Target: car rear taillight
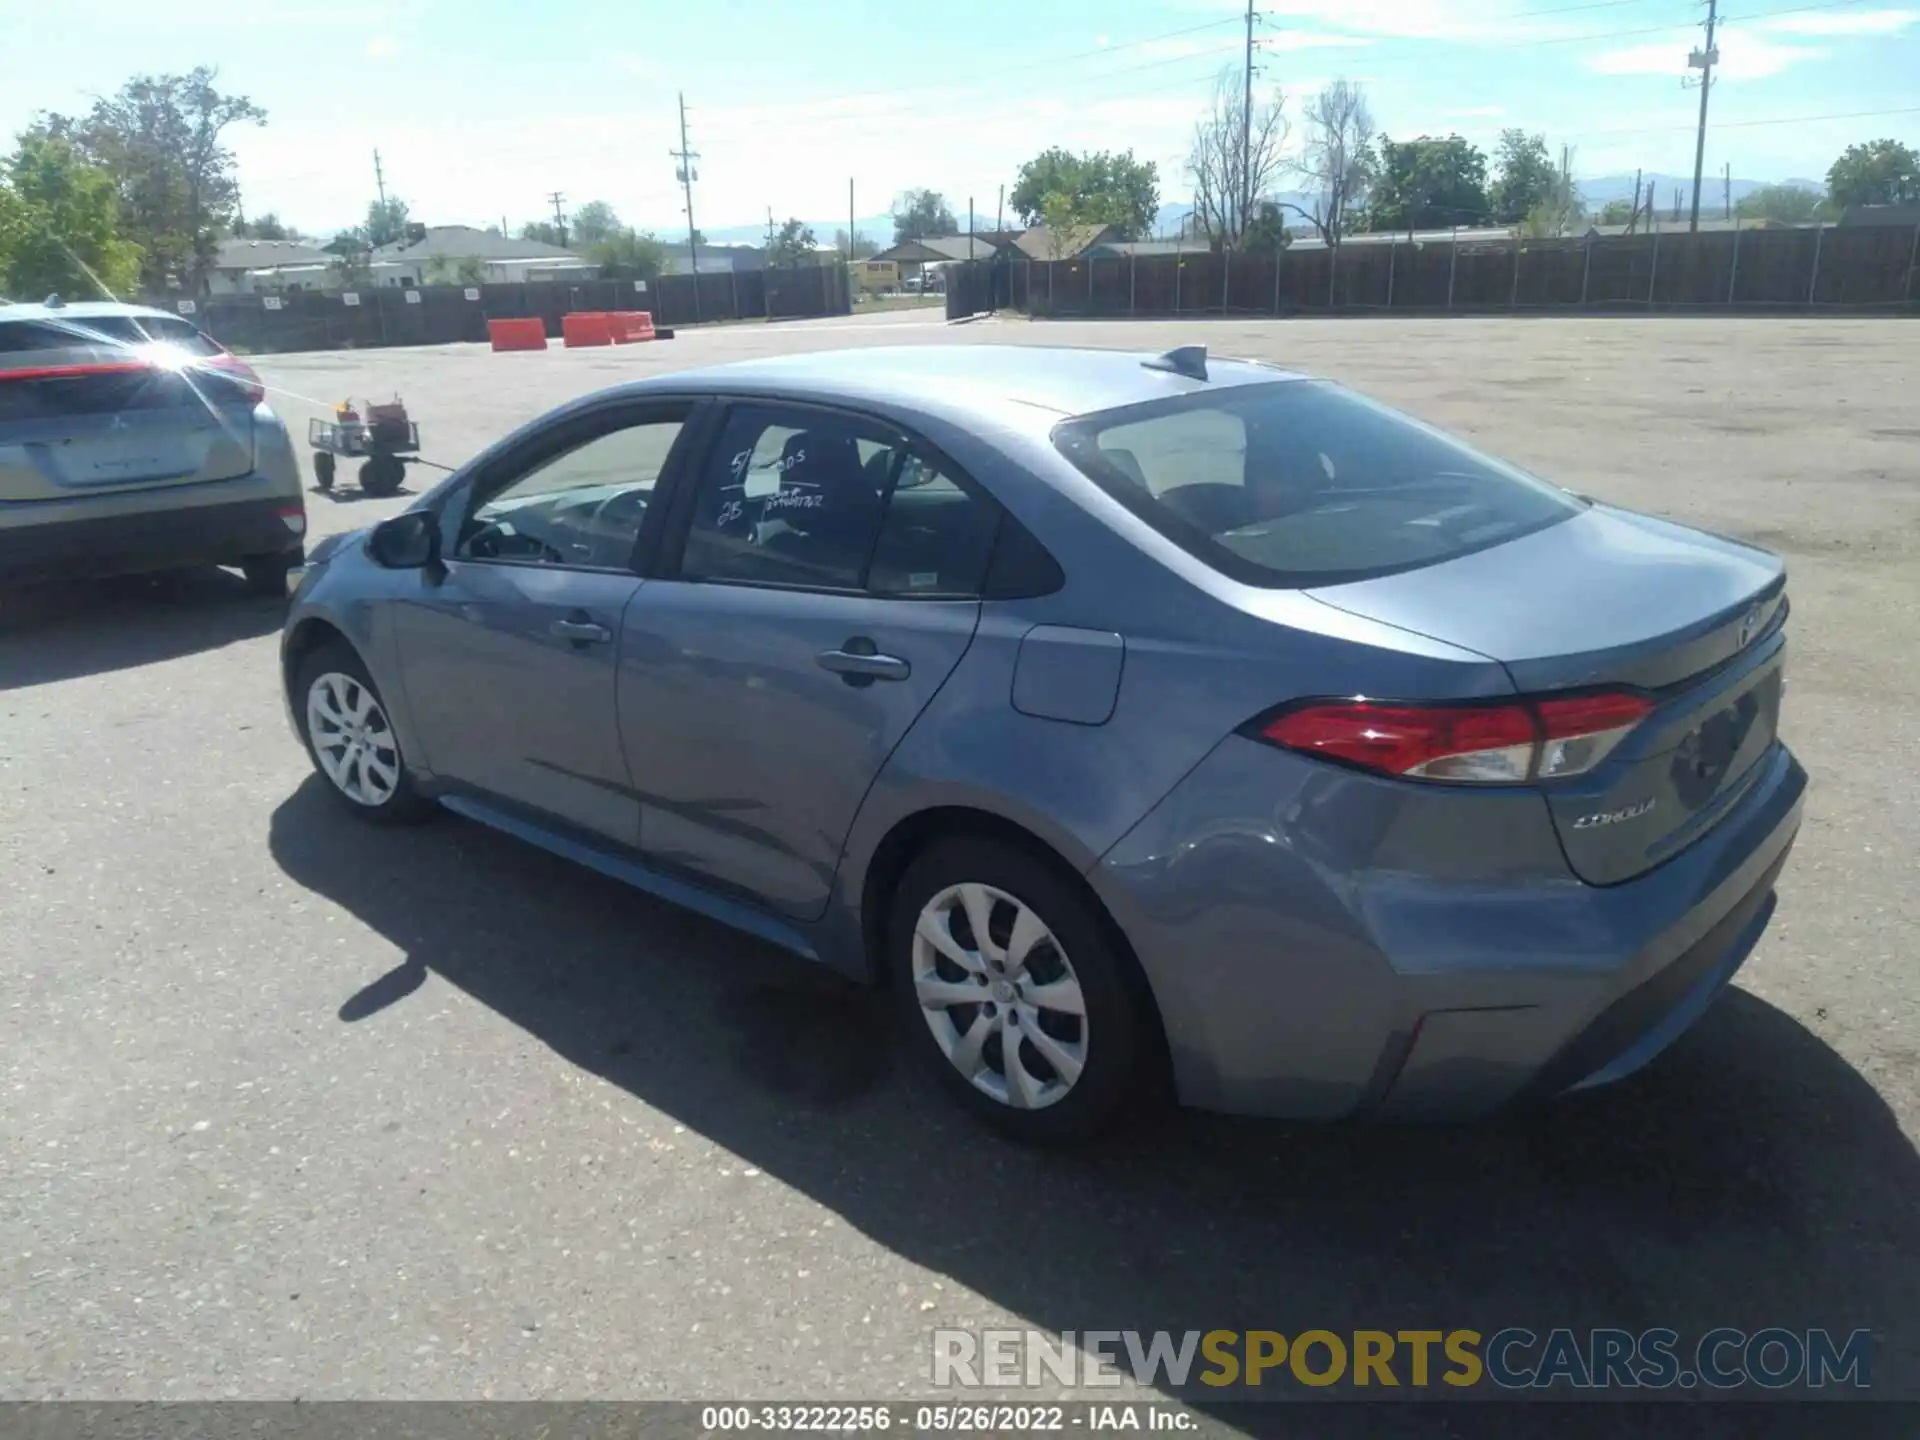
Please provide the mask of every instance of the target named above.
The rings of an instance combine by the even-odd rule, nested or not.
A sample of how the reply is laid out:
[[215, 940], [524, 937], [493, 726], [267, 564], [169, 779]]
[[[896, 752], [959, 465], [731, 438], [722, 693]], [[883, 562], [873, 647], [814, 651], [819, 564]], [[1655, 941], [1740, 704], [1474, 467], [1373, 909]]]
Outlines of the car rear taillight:
[[1280, 746], [1389, 775], [1458, 783], [1511, 784], [1583, 774], [1597, 766], [1654, 707], [1650, 699], [1626, 691], [1518, 700], [1479, 705], [1417, 705], [1357, 700], [1312, 703], [1284, 711], [1259, 726], [1260, 737]]
[[284, 526], [292, 535], [305, 535], [307, 520], [303, 506], [280, 507], [277, 513]]
[[212, 371], [228, 379], [250, 403], [259, 404], [265, 397], [265, 386], [255, 371], [237, 356], [224, 351], [200, 361], [200, 368]]

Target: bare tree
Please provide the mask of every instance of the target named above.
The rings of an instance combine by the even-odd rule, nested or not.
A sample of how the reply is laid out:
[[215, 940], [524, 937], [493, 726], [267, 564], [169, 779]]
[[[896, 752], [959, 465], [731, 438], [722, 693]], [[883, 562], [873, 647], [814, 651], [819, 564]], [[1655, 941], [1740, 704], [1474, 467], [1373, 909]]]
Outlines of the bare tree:
[[1276, 89], [1266, 101], [1257, 101], [1249, 114], [1240, 71], [1226, 71], [1218, 78], [1210, 112], [1197, 123], [1187, 164], [1195, 186], [1194, 213], [1214, 248], [1236, 248], [1261, 209], [1265, 195], [1285, 168], [1282, 153], [1290, 128], [1284, 113], [1285, 95]]
[[1372, 176], [1375, 124], [1362, 86], [1343, 78], [1337, 80], [1307, 100], [1302, 115], [1307, 130], [1301, 157], [1290, 167], [1305, 181], [1314, 197], [1312, 212], [1290, 206], [1312, 223], [1327, 246], [1335, 249], [1364, 200]]

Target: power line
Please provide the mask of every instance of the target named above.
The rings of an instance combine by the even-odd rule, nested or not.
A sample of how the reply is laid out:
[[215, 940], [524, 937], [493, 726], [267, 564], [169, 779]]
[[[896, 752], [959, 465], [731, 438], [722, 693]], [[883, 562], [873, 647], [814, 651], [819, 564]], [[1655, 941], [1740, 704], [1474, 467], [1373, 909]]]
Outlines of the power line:
[[[1693, 28], [1694, 22], [1675, 22], [1667, 24], [1565, 36], [1545, 37], [1510, 43], [1507, 48], [1574, 43], [1668, 33], [1678, 30]], [[1743, 16], [1723, 17], [1729, 22], [1768, 19], [1783, 16], [1848, 8], [1869, 0], [1827, 0], [1827, 3], [1804, 5], [1772, 10], [1754, 12]]]

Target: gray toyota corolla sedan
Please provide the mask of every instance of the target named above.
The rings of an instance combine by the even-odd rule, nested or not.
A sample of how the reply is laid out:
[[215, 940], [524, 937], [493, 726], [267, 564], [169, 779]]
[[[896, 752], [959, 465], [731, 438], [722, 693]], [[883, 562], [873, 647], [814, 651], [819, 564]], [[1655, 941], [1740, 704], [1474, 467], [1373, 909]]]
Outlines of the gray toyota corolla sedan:
[[292, 722], [326, 784], [354, 814], [387, 822], [445, 807], [748, 931], [897, 995], [907, 1033], [964, 1103], [1028, 1139], [1077, 1139], [1112, 1117], [1138, 1081], [1161, 1074], [1188, 1105], [1285, 1117], [1464, 1117], [1617, 1079], [1645, 1064], [1702, 1014], [1758, 940], [1800, 818], [1806, 775], [1777, 737], [1787, 604], [1782, 563], [1762, 550], [1572, 495], [1336, 385], [1248, 361], [1063, 349], [942, 346], [809, 354], [665, 376], [579, 399], [499, 442], [397, 518], [317, 546], [290, 610], [282, 652]]

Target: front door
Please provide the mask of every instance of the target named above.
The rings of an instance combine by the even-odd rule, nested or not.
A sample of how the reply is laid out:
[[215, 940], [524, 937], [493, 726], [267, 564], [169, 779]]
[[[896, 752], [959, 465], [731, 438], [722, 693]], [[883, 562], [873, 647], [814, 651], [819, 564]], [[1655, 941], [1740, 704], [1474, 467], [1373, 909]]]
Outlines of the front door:
[[445, 779], [629, 846], [638, 843], [639, 811], [621, 753], [615, 713], [622, 616], [642, 584], [632, 562], [649, 501], [682, 432], [688, 406], [656, 407], [609, 414], [560, 440], [560, 451], [534, 454], [481, 477], [457, 517], [449, 517], [444, 575], [422, 577], [417, 594], [395, 608], [396, 637], [409, 707], [433, 773]]
[[825, 908], [844, 838], [875, 775], [969, 647], [979, 614], [978, 595], [999, 514], [991, 499], [959, 484], [901, 436], [864, 419], [803, 407], [760, 403], [733, 407], [697, 483], [678, 564], [644, 586], [626, 613], [618, 703], [623, 749], [643, 806], [642, 848], [655, 862], [731, 888], [798, 918], [816, 918]]

